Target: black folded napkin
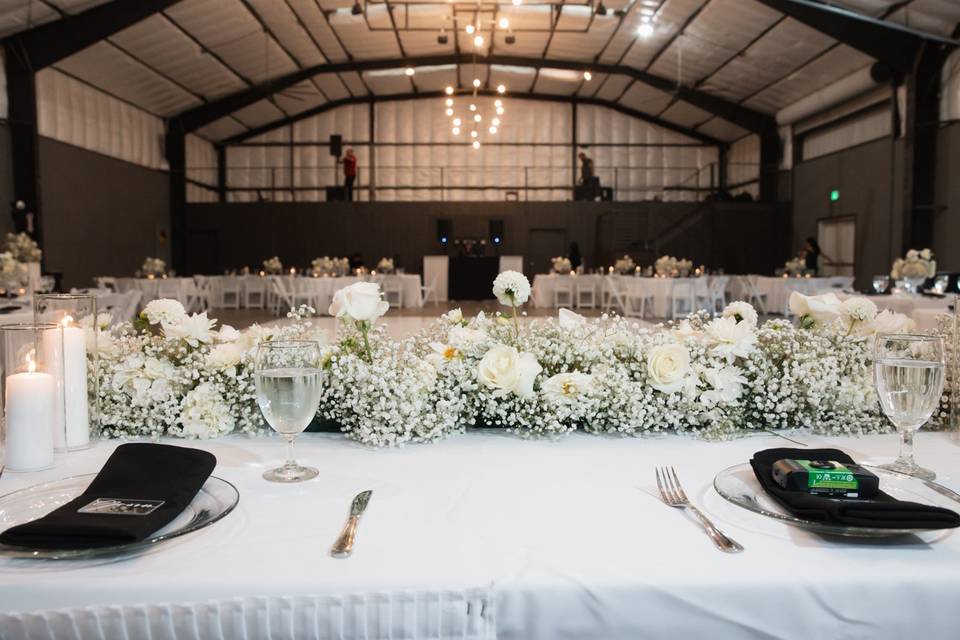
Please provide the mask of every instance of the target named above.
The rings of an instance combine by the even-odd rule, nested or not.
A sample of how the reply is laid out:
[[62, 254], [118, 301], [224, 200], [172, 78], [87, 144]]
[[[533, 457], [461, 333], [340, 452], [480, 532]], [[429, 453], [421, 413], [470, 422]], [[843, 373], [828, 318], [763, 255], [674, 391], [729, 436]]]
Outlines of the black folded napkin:
[[19, 311], [25, 310], [25, 307], [19, 306], [6, 306], [0, 307], [0, 314], [7, 314]]
[[772, 478], [772, 464], [781, 459], [829, 460], [845, 463], [856, 463], [849, 455], [837, 449], [811, 449], [775, 448], [757, 452], [750, 462], [756, 476], [764, 490], [795, 516], [820, 522], [848, 526], [884, 528], [907, 528], [928, 529], [960, 527], [960, 514], [947, 509], [906, 501], [900, 501], [881, 491], [875, 497], [868, 500], [823, 497], [784, 489]]
[[152, 443], [128, 443], [118, 447], [83, 494], [40, 519], [13, 527], [0, 534], [0, 543], [21, 547], [51, 549], [80, 549], [112, 546], [143, 540], [171, 522], [189, 505], [216, 466], [216, 458], [210, 453], [196, 449]]

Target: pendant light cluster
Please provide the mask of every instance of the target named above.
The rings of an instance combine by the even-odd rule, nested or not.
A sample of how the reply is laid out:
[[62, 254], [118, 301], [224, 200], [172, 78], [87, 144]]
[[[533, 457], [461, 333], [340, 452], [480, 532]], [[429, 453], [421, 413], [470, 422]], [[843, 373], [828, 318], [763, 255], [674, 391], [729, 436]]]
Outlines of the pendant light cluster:
[[[451, 119], [451, 132], [456, 137], [461, 137], [477, 151], [481, 145], [481, 131], [485, 128], [490, 135], [496, 135], [501, 127], [502, 117], [505, 113], [504, 101], [502, 97], [497, 97], [493, 104], [495, 112], [486, 119], [477, 99], [482, 82], [479, 78], [475, 78], [472, 83], [472, 92], [461, 96], [467, 105], [467, 111], [461, 115], [457, 111], [457, 105], [456, 90], [452, 85], [445, 88], [445, 115]], [[498, 84], [497, 89], [498, 96], [503, 96], [506, 92], [505, 84]]]

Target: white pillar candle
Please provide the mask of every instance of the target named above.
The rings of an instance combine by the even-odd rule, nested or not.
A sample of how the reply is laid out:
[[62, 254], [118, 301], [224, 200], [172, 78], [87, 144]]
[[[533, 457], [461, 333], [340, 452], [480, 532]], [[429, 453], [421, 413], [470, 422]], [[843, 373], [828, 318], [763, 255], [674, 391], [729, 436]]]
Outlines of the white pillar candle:
[[10, 375], [5, 379], [6, 439], [5, 467], [12, 471], [33, 471], [47, 468], [53, 465], [54, 454], [53, 435], [53, 417], [55, 413], [55, 378], [50, 374], [31, 371]]
[[64, 445], [68, 449], [80, 448], [89, 445], [89, 410], [87, 360], [85, 331], [80, 327], [69, 325], [70, 319], [63, 322], [62, 333], [63, 337], [61, 350], [59, 328], [44, 332], [43, 344], [45, 354], [52, 366], [52, 371], [61, 376], [62, 382], [62, 395], [63, 417], [54, 417], [54, 445]]
[[61, 329], [57, 328], [43, 331], [42, 338], [42, 349], [44, 356], [45, 368], [54, 378], [54, 399], [55, 409], [52, 414], [52, 440], [55, 450], [62, 451], [66, 449], [66, 432], [64, 410], [64, 400], [62, 334]]

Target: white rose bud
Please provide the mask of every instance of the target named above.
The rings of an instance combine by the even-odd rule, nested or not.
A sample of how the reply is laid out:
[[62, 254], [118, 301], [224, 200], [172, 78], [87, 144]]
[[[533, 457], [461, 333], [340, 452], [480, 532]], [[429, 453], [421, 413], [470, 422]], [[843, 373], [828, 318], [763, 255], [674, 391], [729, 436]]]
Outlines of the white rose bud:
[[329, 308], [330, 315], [340, 318], [348, 317], [356, 321], [371, 321], [384, 315], [389, 308], [389, 303], [382, 300], [379, 284], [374, 283], [362, 282], [350, 285], [336, 292]]

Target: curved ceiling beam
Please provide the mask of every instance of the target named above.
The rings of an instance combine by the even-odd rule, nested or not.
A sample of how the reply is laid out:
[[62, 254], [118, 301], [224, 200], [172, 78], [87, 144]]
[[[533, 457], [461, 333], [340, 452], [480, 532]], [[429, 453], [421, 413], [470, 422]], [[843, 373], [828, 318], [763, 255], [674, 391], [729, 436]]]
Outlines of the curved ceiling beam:
[[[396, 101], [414, 99], [443, 98], [446, 94], [440, 91], [428, 92], [423, 91], [379, 96], [357, 96], [329, 102], [292, 116], [280, 119], [226, 139], [219, 144], [225, 145], [236, 144], [270, 131], [325, 112], [346, 105]], [[603, 106], [612, 109], [629, 116], [643, 120], [660, 127], [673, 131], [710, 146], [726, 147], [728, 143], [702, 133], [610, 101], [595, 98], [562, 96], [551, 94], [513, 92], [509, 95], [514, 98], [537, 100], [569, 104], [573, 103]], [[491, 90], [479, 90], [476, 94], [484, 96], [499, 96], [498, 92]]]
[[[727, 100], [689, 87], [677, 86], [676, 82], [629, 66], [500, 55], [482, 57], [463, 54], [445, 54], [398, 59], [358, 60], [318, 65], [288, 74], [188, 110], [170, 119], [170, 129], [188, 133], [292, 86], [320, 74], [396, 69], [407, 66], [436, 66], [466, 64], [500, 65], [540, 69], [545, 68], [624, 75], [664, 92], [755, 133], [759, 133], [776, 128], [773, 117]], [[558, 96], [570, 100], [571, 96]]]

